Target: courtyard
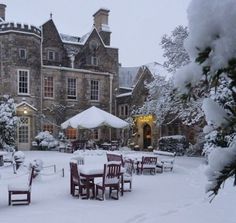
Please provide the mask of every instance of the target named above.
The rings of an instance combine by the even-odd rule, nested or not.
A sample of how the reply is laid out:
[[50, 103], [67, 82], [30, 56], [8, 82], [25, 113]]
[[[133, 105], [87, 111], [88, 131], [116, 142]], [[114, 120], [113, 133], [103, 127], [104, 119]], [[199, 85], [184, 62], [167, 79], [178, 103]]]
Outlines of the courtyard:
[[[223, 221], [229, 223], [234, 223], [235, 219], [233, 215], [235, 200], [232, 196], [235, 190], [232, 186], [233, 180], [228, 181], [217, 197], [210, 204], [208, 196], [205, 192], [205, 188], [207, 181], [205, 174], [206, 167], [204, 158], [195, 157], [177, 156], [175, 160], [173, 171], [167, 171], [153, 175], [133, 175], [133, 185], [132, 192], [125, 192], [124, 196], [120, 196], [119, 200], [113, 200], [106, 197], [105, 201], [91, 200], [86, 200], [79, 198], [70, 196], [69, 175], [69, 163], [74, 154], [47, 151], [29, 151], [24, 152], [26, 157], [25, 162], [26, 166], [31, 160], [40, 159], [43, 161], [43, 166], [49, 166], [43, 170], [41, 176], [33, 180], [32, 191], [32, 203], [28, 206], [8, 206], [8, 194], [7, 189], [9, 184], [16, 184], [27, 180], [27, 167], [20, 167], [16, 174], [13, 174], [12, 165], [5, 164], [0, 170], [0, 210], [1, 222], [6, 223], [20, 222], [29, 223], [53, 222], [57, 223], [96, 222], [130, 223], [134, 222], [151, 223], [160, 222], [164, 223], [181, 222], [209, 222], [220, 223]], [[100, 150], [87, 150], [80, 153], [85, 159], [85, 163], [102, 163], [106, 162], [106, 151]], [[56, 166], [56, 174], [50, 166], [55, 164]], [[62, 169], [64, 169], [64, 177], [62, 177]]]

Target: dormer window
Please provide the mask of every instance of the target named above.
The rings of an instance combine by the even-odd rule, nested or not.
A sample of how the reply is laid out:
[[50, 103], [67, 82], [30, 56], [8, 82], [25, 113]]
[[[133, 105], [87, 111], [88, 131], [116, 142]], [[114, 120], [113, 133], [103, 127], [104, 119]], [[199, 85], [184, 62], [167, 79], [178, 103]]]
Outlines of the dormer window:
[[26, 49], [22, 48], [20, 48], [19, 51], [19, 55], [20, 59], [26, 59]]
[[96, 56], [92, 56], [91, 59], [91, 65], [98, 66], [98, 58]]

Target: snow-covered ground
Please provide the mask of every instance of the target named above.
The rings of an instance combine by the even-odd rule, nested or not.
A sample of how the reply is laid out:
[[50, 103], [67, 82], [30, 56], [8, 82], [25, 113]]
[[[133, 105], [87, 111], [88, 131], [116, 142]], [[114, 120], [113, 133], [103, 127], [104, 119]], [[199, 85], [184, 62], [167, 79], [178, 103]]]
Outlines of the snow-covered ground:
[[[28, 206], [8, 206], [8, 197], [7, 188], [8, 184], [25, 181], [27, 177], [25, 168], [21, 168], [15, 176], [11, 166], [0, 167], [0, 223], [11, 223], [16, 222], [21, 223], [41, 223], [45, 222], [52, 223], [106, 222], [119, 223], [154, 223], [158, 222], [163, 223], [207, 223], [211, 222], [218, 223], [236, 223], [235, 210], [236, 201], [235, 196], [235, 188], [232, 187], [232, 181], [228, 182], [218, 196], [210, 203], [205, 192], [206, 178], [204, 173], [206, 168], [203, 158], [177, 157], [176, 159], [173, 172], [165, 172], [161, 174], [151, 175], [134, 175], [132, 192], [125, 192], [123, 197], [118, 200], [107, 199], [103, 201], [93, 200], [83, 200], [71, 196], [69, 188], [69, 162], [73, 155], [56, 152], [44, 152], [32, 151], [25, 152], [26, 158], [26, 163], [30, 160], [39, 159], [43, 159], [44, 165], [56, 164], [58, 173], [52, 176], [53, 169], [45, 169], [41, 179], [37, 179], [33, 182], [32, 191], [32, 203]], [[90, 163], [105, 163], [106, 157], [103, 151], [89, 151], [84, 154], [85, 162]], [[60, 171], [63, 167], [65, 170], [65, 178], [61, 177]]]

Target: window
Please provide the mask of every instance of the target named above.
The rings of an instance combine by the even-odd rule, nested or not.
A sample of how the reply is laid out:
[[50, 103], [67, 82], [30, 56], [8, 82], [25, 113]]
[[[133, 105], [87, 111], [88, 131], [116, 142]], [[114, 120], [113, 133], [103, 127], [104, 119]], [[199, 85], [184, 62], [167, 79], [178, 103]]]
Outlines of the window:
[[47, 131], [52, 134], [53, 132], [53, 125], [51, 124], [44, 124], [43, 127], [43, 131]]
[[48, 60], [53, 61], [55, 61], [56, 58], [55, 53], [54, 51], [49, 50], [48, 53]]
[[53, 98], [53, 77], [45, 77], [44, 82], [44, 97], [51, 98]]
[[91, 59], [91, 64], [95, 66], [99, 65], [98, 64], [98, 58], [94, 56], [92, 56]]
[[27, 70], [18, 70], [18, 93], [21, 94], [29, 94], [29, 71]]
[[99, 129], [93, 129], [93, 139], [95, 140], [99, 140], [100, 136], [99, 138], [100, 135], [100, 133]]
[[77, 133], [77, 129], [73, 128], [67, 128], [66, 131], [66, 137], [69, 139], [76, 139]]
[[125, 105], [125, 111], [124, 112], [125, 116], [128, 116], [129, 114], [129, 106], [127, 105]]
[[99, 81], [95, 80], [91, 80], [91, 89], [90, 93], [91, 92], [90, 96], [90, 100], [98, 101], [99, 99]]
[[127, 105], [120, 105], [119, 110], [119, 116], [128, 116], [129, 114], [129, 106]]
[[120, 109], [120, 115], [123, 116], [124, 114], [124, 106], [121, 106]]
[[26, 49], [21, 48], [20, 50], [19, 48], [19, 55], [20, 59], [26, 59]]
[[77, 84], [76, 86], [76, 78], [68, 78], [67, 81], [67, 98], [70, 99], [76, 99], [76, 92], [77, 94], [76, 88]]
[[18, 131], [18, 137], [19, 143], [28, 143], [29, 141], [29, 118], [27, 117], [21, 117], [20, 120], [20, 125]]

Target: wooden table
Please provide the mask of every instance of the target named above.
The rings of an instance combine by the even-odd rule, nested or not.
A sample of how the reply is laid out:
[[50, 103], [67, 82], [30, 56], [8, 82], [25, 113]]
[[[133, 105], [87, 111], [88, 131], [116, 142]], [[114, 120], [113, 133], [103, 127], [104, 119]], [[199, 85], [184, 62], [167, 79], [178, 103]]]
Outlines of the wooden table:
[[[97, 178], [101, 178], [103, 177], [104, 169], [104, 165], [90, 165], [84, 164], [86, 165], [81, 165], [78, 167], [79, 169], [80, 176], [85, 178], [86, 190], [87, 190], [85, 199], [89, 199], [90, 195], [90, 191], [89, 186], [90, 180]], [[124, 171], [125, 171], [123, 167], [121, 169], [121, 195], [123, 196], [124, 189], [123, 176]]]

